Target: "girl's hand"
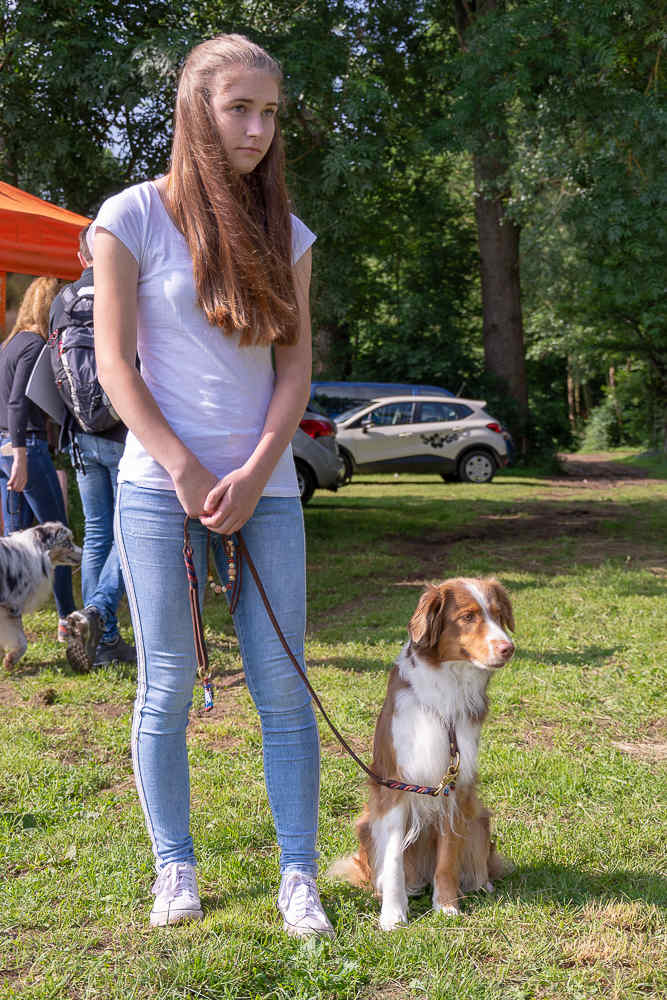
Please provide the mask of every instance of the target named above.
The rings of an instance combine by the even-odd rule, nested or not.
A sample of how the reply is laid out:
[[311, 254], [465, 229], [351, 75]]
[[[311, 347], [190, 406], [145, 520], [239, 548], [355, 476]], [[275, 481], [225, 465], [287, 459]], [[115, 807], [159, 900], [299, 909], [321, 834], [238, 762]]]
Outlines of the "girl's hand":
[[214, 475], [205, 468], [193, 455], [190, 460], [179, 474], [172, 476], [178, 499], [186, 514], [193, 518], [199, 518], [203, 512], [207, 498], [217, 481]]
[[220, 534], [230, 535], [239, 530], [251, 517], [261, 496], [265, 483], [258, 476], [241, 468], [233, 471], [220, 480], [207, 495], [204, 505], [204, 514], [199, 518], [203, 526]]
[[17, 447], [13, 449], [13, 463], [10, 477], [7, 484], [7, 488], [16, 492], [22, 492], [27, 484], [28, 476], [27, 453], [25, 447]]

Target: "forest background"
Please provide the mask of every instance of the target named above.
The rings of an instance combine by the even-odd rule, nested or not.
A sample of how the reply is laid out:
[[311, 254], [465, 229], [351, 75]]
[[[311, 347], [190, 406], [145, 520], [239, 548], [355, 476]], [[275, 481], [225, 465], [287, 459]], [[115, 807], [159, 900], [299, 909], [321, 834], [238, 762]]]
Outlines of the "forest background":
[[[667, 246], [664, 73], [667, 34], [665, 0], [373, 0], [182, 0], [5, 0], [0, 17], [0, 178], [77, 212], [92, 216], [106, 196], [167, 169], [178, 66], [191, 46], [219, 32], [241, 31], [267, 47], [285, 68], [285, 102], [281, 113], [294, 209], [317, 234], [313, 306], [315, 377], [424, 382], [488, 401], [488, 410], [509, 424], [525, 452], [547, 456], [562, 447], [629, 444], [667, 450]], [[8, 286], [9, 306], [23, 287], [17, 276]]]

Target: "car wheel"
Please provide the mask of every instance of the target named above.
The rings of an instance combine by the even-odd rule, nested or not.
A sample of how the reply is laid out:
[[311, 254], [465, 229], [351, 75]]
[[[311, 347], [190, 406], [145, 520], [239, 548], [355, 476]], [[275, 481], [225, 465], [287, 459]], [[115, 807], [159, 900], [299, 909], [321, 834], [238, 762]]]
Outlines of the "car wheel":
[[470, 483], [481, 484], [490, 482], [495, 474], [496, 470], [496, 462], [490, 453], [481, 449], [467, 452], [460, 461], [458, 468], [458, 476], [461, 481]]
[[311, 469], [307, 464], [300, 460], [296, 460], [295, 464], [300, 498], [303, 505], [307, 504], [312, 497], [317, 484], [313, 473]]
[[351, 481], [354, 470], [354, 465], [353, 460], [350, 454], [346, 449], [339, 447], [340, 456], [343, 460], [345, 468], [345, 482]]

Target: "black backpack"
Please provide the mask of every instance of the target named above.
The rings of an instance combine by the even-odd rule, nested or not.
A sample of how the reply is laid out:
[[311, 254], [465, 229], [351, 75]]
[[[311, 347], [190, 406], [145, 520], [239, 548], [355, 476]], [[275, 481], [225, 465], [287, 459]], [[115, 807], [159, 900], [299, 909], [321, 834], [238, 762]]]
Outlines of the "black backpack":
[[50, 358], [56, 386], [69, 414], [74, 418], [74, 426], [89, 434], [98, 434], [109, 430], [119, 423], [120, 419], [98, 380], [94, 346], [93, 321], [93, 286], [67, 285], [59, 294], [64, 309], [58, 318], [61, 325], [54, 329], [49, 338]]

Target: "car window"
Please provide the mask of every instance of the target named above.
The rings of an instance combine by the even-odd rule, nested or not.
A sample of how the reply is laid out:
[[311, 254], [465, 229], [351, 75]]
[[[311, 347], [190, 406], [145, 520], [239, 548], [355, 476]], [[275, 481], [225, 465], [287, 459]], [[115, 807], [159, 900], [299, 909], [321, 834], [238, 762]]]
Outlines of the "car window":
[[334, 420], [341, 422], [350, 419], [356, 413], [367, 408], [368, 402], [366, 399], [362, 404], [358, 403], [336, 416]]
[[414, 406], [413, 402], [407, 401], [385, 404], [374, 409], [368, 415], [373, 426], [393, 426], [412, 423], [412, 417]]
[[416, 418], [416, 422], [423, 423], [452, 421], [462, 419], [473, 412], [470, 408], [462, 404], [454, 404], [442, 402], [424, 401], [419, 404], [419, 410]]

